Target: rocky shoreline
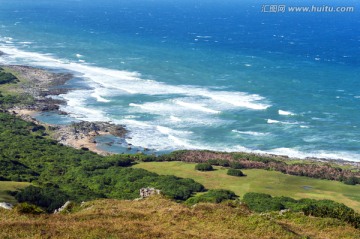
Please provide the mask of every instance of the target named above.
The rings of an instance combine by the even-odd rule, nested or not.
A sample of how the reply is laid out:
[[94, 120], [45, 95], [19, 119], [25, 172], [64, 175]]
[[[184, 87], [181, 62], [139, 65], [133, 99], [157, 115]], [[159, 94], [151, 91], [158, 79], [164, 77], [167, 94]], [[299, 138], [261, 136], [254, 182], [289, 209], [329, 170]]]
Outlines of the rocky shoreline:
[[52, 98], [49, 96], [54, 96], [66, 93], [73, 89], [65, 88], [57, 88], [58, 86], [62, 86], [69, 80], [73, 78], [73, 75], [69, 73], [53, 73], [46, 70], [41, 69], [28, 66], [10, 65], [0, 66], [5, 68], [13, 73], [19, 78], [20, 78], [20, 82], [16, 88], [16, 91], [29, 96], [33, 98], [34, 101], [30, 104], [21, 106], [21, 108], [26, 110], [43, 112], [50, 111], [57, 111], [62, 114], [66, 114], [65, 112], [61, 112], [59, 109], [61, 104], [66, 104], [66, 102], [64, 101]]
[[[78, 123], [74, 123], [70, 125], [50, 125], [36, 120], [33, 116], [38, 113], [43, 112], [55, 112], [59, 114], [68, 114], [59, 110], [61, 105], [66, 104], [65, 101], [54, 99], [50, 97], [66, 93], [74, 89], [64, 87], [64, 84], [74, 76], [69, 73], [55, 73], [42, 69], [28, 66], [12, 65], [4, 65], [3, 67], [14, 73], [14, 74], [22, 80], [14, 90], [18, 93], [30, 95], [35, 100], [30, 104], [18, 106], [7, 110], [9, 113], [14, 114], [27, 121], [33, 122], [39, 125], [42, 125], [51, 131], [53, 138], [63, 144], [76, 148], [80, 148], [87, 149], [100, 154], [105, 155], [111, 154], [109, 152], [100, 150], [96, 148], [96, 142], [95, 137], [102, 135], [112, 135], [124, 138], [128, 132], [124, 125], [117, 125], [107, 122], [89, 122], [83, 121]], [[325, 162], [343, 165], [350, 165], [358, 167], [360, 163], [355, 161], [348, 161], [340, 159], [314, 158], [307, 158], [303, 160], [314, 162]], [[263, 154], [253, 153], [259, 156], [292, 160], [299, 160], [296, 158], [291, 158], [285, 155]]]
[[20, 83], [16, 85], [16, 88], [9, 90], [22, 94], [30, 96], [32, 99], [31, 103], [18, 105], [12, 108], [6, 110], [11, 114], [16, 115], [26, 121], [31, 122], [45, 127], [49, 132], [52, 138], [65, 145], [80, 149], [89, 150], [102, 155], [107, 155], [111, 153], [97, 149], [95, 137], [109, 134], [124, 138], [128, 132], [123, 125], [118, 125], [107, 122], [91, 122], [83, 121], [66, 125], [53, 125], [44, 123], [37, 120], [33, 117], [38, 113], [45, 112], [54, 112], [60, 114], [68, 114], [60, 110], [60, 106], [67, 103], [64, 101], [51, 98], [53, 96], [64, 94], [73, 89], [63, 87], [65, 83], [74, 76], [68, 73], [53, 73], [46, 70], [27, 66], [10, 65], [2, 66], [14, 74], [20, 79]]

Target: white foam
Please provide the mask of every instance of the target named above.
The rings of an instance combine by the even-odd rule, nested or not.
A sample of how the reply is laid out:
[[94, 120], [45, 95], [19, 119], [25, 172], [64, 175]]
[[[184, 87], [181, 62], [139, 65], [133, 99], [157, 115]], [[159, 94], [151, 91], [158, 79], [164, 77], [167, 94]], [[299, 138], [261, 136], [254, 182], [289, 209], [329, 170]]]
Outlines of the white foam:
[[277, 120], [267, 119], [267, 123], [270, 124], [274, 124], [281, 123], [281, 122]]
[[33, 42], [25, 41], [21, 42], [18, 43], [28, 45], [30, 44], [33, 44]]
[[278, 113], [279, 115], [290, 116], [294, 116], [295, 114], [289, 111], [279, 110], [278, 109]]
[[125, 115], [124, 118], [127, 119], [134, 119], [138, 118], [138, 116], [132, 115]]
[[109, 100], [108, 100], [102, 97], [101, 94], [100, 90], [96, 88], [92, 94], [90, 95], [95, 98], [97, 98], [95, 99], [99, 102], [103, 102], [106, 103], [111, 101]]
[[181, 106], [188, 108], [192, 110], [195, 110], [207, 113], [216, 114], [221, 113], [220, 111], [214, 110], [207, 108], [202, 105], [194, 103], [189, 103], [178, 100], [176, 100], [173, 102]]
[[212, 36], [203, 36], [199, 35], [195, 37], [199, 38], [208, 39], [212, 38]]
[[268, 133], [258, 132], [250, 131], [246, 131], [232, 130], [232, 132], [245, 135], [258, 136], [265, 136], [270, 134]]
[[77, 59], [78, 58], [82, 58], [84, 56], [80, 54], [76, 54]]
[[210, 98], [218, 102], [222, 102], [227, 103], [234, 106], [251, 109], [256, 110], [264, 110], [271, 106], [272, 105], [257, 102], [265, 99], [264, 98], [258, 95], [254, 94], [250, 94], [239, 92], [216, 91], [212, 92], [206, 91], [201, 91], [203, 92], [199, 92], [199, 95]]
[[178, 117], [171, 115], [170, 118], [171, 121], [176, 122], [182, 122], [182, 120]]
[[268, 153], [272, 153], [278, 155], [286, 155], [290, 157], [302, 159], [309, 158], [315, 158], [334, 159], [341, 159], [351, 161], [360, 161], [360, 154], [356, 153], [343, 152], [327, 151], [320, 150], [308, 152], [304, 152], [296, 148], [279, 148], [268, 151]]
[[[259, 95], [240, 92], [211, 90], [205, 87], [179, 85], [177, 86], [163, 83], [152, 80], [142, 79], [140, 74], [136, 72], [132, 72], [108, 69], [80, 63], [70, 62], [66, 60], [58, 59], [50, 55], [24, 51], [11, 47], [6, 47], [2, 46], [0, 50], [8, 54], [10, 54], [14, 61], [19, 60], [25, 60], [27, 64], [37, 66], [66, 69], [78, 74], [76, 76], [87, 78], [105, 88], [115, 90], [120, 94], [126, 93], [131, 94], [158, 95], [181, 95], [186, 96], [199, 97], [213, 100], [212, 105], [222, 104], [224, 103], [233, 107], [246, 108], [254, 110], [263, 110], [271, 106], [270, 105], [261, 101], [265, 101], [265, 99]], [[209, 112], [214, 113], [219, 110], [212, 111], [211, 108]]]
[[[156, 123], [151, 122], [147, 122], [147, 123], [131, 119], [117, 120], [116, 123], [125, 124], [127, 128], [130, 132], [130, 136], [126, 141], [131, 144], [145, 148], [156, 149], [161, 151], [164, 150], [187, 149], [193, 149], [198, 148], [189, 141], [189, 136], [193, 133], [189, 131], [177, 130], [161, 125], [156, 125]], [[142, 133], [136, 133], [140, 131]], [[151, 135], [151, 137], [148, 136]]]
[[76, 90], [63, 95], [59, 95], [59, 97], [61, 97], [68, 102], [67, 103], [66, 105], [62, 105], [60, 106], [60, 110], [67, 112], [73, 117], [81, 120], [92, 121], [110, 121], [110, 120], [103, 111], [89, 106], [85, 103], [90, 95], [91, 95], [91, 91], [87, 90]]
[[276, 124], [291, 125], [295, 125], [299, 124], [298, 122], [294, 122], [280, 121], [271, 119], [267, 119], [267, 123], [270, 124]]
[[[141, 113], [145, 113], [159, 116], [157, 119], [163, 123], [160, 124], [178, 124], [179, 126], [184, 125], [188, 127], [197, 126], [211, 126], [224, 125], [231, 122], [231, 121], [221, 119], [218, 117], [214, 117], [214, 114], [219, 110], [206, 108], [202, 105], [206, 105], [210, 104], [211, 100], [197, 100], [191, 97], [186, 98], [179, 98], [175, 99], [163, 100], [153, 102], [149, 102], [141, 104], [135, 103], [129, 103], [128, 113], [134, 114]], [[222, 104], [215, 106], [220, 109], [226, 109]], [[184, 104], [176, 104], [176, 101], [187, 102]], [[199, 105], [200, 104], [203, 108], [194, 107], [193, 103], [194, 104]]]

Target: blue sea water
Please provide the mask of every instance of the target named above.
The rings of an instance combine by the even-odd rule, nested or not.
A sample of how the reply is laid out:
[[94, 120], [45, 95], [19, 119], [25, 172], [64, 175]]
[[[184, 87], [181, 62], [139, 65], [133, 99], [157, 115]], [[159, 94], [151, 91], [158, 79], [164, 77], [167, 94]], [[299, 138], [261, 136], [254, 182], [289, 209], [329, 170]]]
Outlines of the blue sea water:
[[[360, 161], [360, 13], [360, 4], [356, 1], [285, 1], [287, 6], [309, 6], [314, 5], [355, 6], [355, 13], [268, 13], [260, 12], [266, 1], [205, 0], [201, 1], [139, 0], [128, 1], [122, 0], [60, 0], [56, 1], [42, 0], [0, 0], [0, 50], [8, 54], [0, 58], [0, 64], [24, 64], [73, 72], [75, 78], [66, 84], [77, 89], [59, 97], [68, 101], [62, 110], [67, 111], [73, 119], [94, 121], [105, 120], [126, 125], [130, 132], [126, 143], [160, 152], [182, 149], [209, 149], [216, 150], [265, 152], [300, 157], [319, 157]], [[66, 123], [70, 119], [50, 115], [39, 116], [41, 120]], [[102, 146], [115, 152], [116, 148]]]

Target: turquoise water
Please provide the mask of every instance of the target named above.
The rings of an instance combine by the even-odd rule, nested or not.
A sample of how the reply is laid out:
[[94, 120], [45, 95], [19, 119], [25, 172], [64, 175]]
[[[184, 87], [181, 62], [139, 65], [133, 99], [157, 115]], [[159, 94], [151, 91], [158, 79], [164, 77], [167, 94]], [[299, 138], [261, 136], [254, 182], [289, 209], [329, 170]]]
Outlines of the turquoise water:
[[[214, 150], [267, 152], [298, 157], [315, 157], [338, 158], [360, 161], [360, 85], [358, 80], [360, 73], [360, 17], [359, 13], [261, 13], [262, 2], [241, 1], [172, 1], [120, 1], [110, 0], [80, 1], [62, 0], [54, 2], [22, 0], [6, 1], [0, 0], [0, 50], [8, 54], [0, 59], [1, 64], [24, 64], [73, 72], [76, 78], [67, 83], [78, 90], [59, 96], [68, 102], [62, 109], [70, 114], [71, 119], [54, 116], [40, 116], [41, 120], [66, 123], [74, 119], [95, 121], [104, 120], [126, 125], [130, 133], [124, 145], [130, 144], [134, 147], [147, 148], [160, 152], [182, 149], [210, 149]], [[345, 5], [358, 6], [357, 1], [348, 1]], [[120, 152], [123, 147], [107, 149]], [[311, 3], [304, 0], [303, 5]]]

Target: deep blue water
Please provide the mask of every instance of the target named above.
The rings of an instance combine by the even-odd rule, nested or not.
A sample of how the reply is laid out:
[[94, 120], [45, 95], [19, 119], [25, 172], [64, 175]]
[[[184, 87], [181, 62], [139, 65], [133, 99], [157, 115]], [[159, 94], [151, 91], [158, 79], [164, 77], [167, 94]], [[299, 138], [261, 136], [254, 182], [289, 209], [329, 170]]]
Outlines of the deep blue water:
[[[312, 1], [286, 1], [287, 6], [329, 5], [334, 6], [355, 6], [355, 13], [262, 13], [261, 8], [267, 1], [221, 1], [213, 0], [193, 1], [139, 0], [133, 1], [97, 0], [93, 1], [77, 0], [41, 1], [20, 0], [6, 1], [0, 0], [0, 50], [8, 54], [0, 59], [3, 64], [24, 64], [71, 71], [77, 77], [67, 83], [79, 89], [61, 97], [68, 101], [68, 105], [62, 108], [74, 118], [86, 120], [107, 120], [127, 125], [131, 133], [127, 142], [135, 146], [162, 151], [185, 148], [195, 148], [234, 151], [240, 150], [283, 154], [300, 157], [314, 156], [332, 158], [340, 158], [360, 161], [360, 21], [360, 4], [355, 1], [326, 1], [319, 3]], [[39, 117], [49, 122], [70, 120], [50, 115]]]

